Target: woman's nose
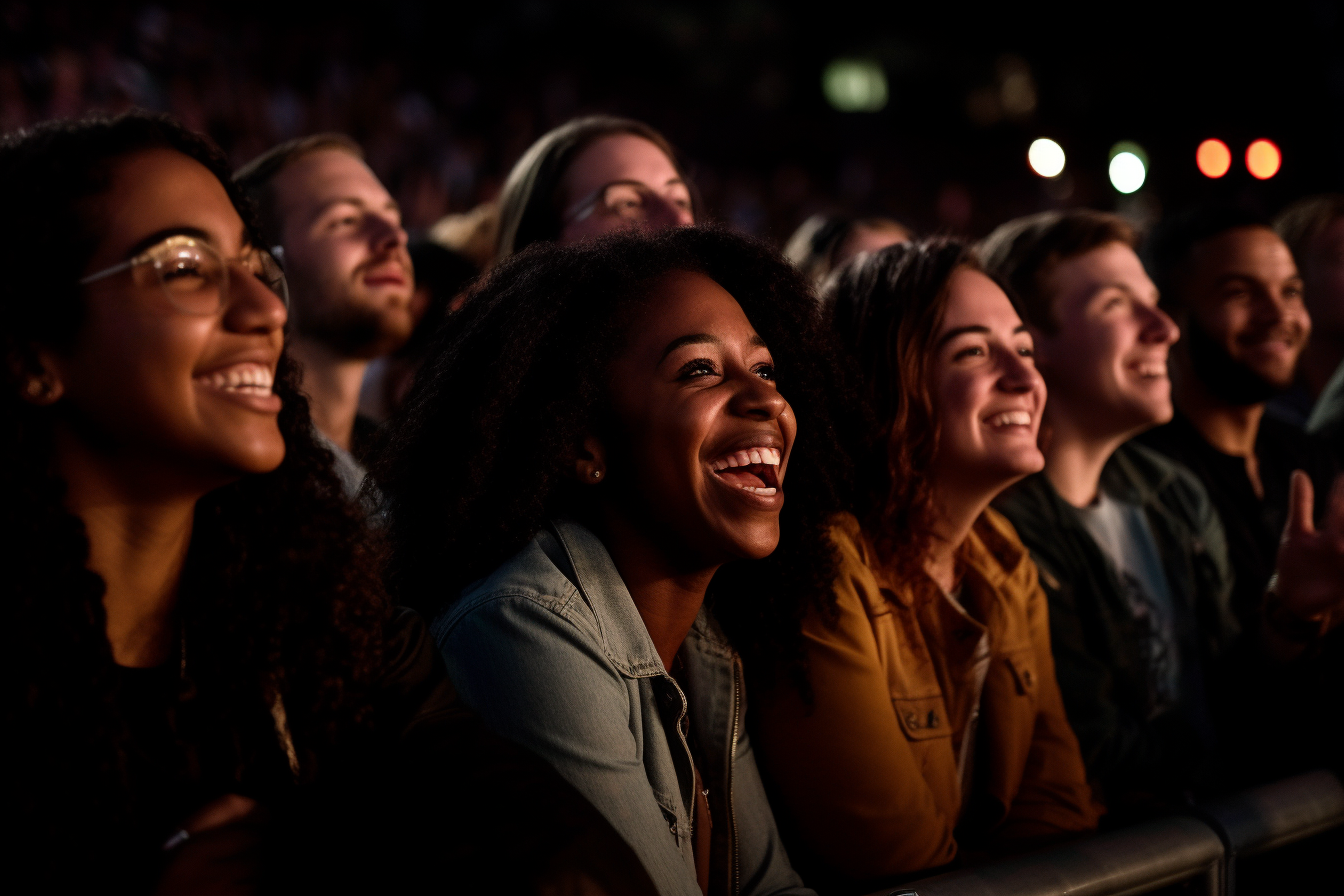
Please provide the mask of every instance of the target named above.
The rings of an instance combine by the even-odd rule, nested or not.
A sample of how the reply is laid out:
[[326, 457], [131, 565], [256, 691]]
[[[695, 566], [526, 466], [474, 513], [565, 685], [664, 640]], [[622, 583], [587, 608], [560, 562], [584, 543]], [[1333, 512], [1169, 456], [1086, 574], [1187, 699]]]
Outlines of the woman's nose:
[[233, 332], [248, 333], [265, 333], [282, 329], [287, 321], [287, 310], [285, 301], [270, 288], [251, 273], [241, 268], [236, 267], [229, 271], [227, 303], [224, 318], [225, 327]]
[[731, 408], [735, 414], [765, 420], [777, 419], [788, 407], [788, 403], [773, 384], [760, 378], [753, 372], [749, 372], [743, 379], [742, 384], [735, 393]]
[[1027, 357], [1019, 354], [1016, 350], [1004, 352], [1001, 373], [998, 382], [999, 388], [1015, 393], [1028, 392], [1037, 388], [1043, 381], [1033, 362]]

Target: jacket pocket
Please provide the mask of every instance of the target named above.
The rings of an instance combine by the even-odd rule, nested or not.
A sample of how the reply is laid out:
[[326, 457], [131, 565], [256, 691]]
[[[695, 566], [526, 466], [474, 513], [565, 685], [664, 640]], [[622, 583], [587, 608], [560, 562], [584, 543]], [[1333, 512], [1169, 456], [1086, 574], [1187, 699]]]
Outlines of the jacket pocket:
[[905, 735], [911, 740], [927, 740], [943, 737], [951, 737], [952, 732], [941, 695], [921, 698], [892, 698], [893, 707]]
[[1012, 676], [1018, 695], [1036, 699], [1040, 684], [1036, 661], [1033, 653], [1029, 648], [1012, 652], [1003, 657], [1003, 661], [1008, 667]]

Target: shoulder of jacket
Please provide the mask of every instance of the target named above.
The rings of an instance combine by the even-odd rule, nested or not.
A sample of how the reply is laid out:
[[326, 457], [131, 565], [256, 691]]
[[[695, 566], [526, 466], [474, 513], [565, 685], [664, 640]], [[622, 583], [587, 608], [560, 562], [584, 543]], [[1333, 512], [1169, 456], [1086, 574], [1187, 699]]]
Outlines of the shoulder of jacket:
[[451, 627], [467, 616], [477, 612], [483, 608], [507, 600], [527, 601], [557, 613], [579, 604], [591, 614], [585, 602], [573, 600], [578, 593], [576, 586], [560, 571], [534, 540], [488, 576], [466, 587], [457, 601], [447, 608], [436, 623], [435, 628]]

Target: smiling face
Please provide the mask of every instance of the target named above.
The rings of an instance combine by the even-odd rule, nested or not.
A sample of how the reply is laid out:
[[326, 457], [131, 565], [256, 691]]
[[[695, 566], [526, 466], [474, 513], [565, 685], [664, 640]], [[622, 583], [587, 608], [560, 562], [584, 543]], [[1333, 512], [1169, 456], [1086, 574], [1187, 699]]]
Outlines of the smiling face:
[[[599, 138], [580, 152], [569, 165], [561, 179], [560, 192], [562, 227], [557, 242], [567, 244], [634, 226], [655, 230], [693, 224], [694, 220], [689, 189], [675, 165], [657, 145], [640, 136], [624, 133]], [[640, 210], [628, 210], [634, 218], [618, 213], [622, 205], [632, 203], [638, 196], [644, 204]], [[602, 189], [614, 184], [617, 193], [610, 195], [611, 207], [598, 200]]]
[[272, 181], [279, 218], [283, 221], [282, 242], [293, 301], [295, 333], [325, 344], [344, 357], [372, 358], [396, 349], [409, 337], [413, 325], [410, 304], [413, 288], [412, 266], [398, 206], [364, 162], [341, 149], [324, 149], [305, 154], [282, 169]]
[[654, 284], [642, 313], [635, 317], [627, 347], [612, 365], [612, 395], [616, 432], [606, 445], [609, 473], [603, 485], [604, 499], [616, 503], [622, 516], [655, 536], [687, 564], [708, 566], [739, 558], [761, 559], [774, 551], [779, 539], [779, 515], [784, 503], [784, 478], [797, 427], [793, 412], [775, 385], [772, 356], [733, 297], [705, 274], [677, 272]]
[[1173, 411], [1167, 365], [1169, 350], [1180, 334], [1172, 320], [1157, 307], [1158, 292], [1132, 248], [1121, 242], [1112, 242], [1060, 262], [1045, 279], [1043, 288], [1052, 299], [1053, 316], [1058, 326], [1054, 333], [1035, 330], [1036, 362], [1049, 387], [1051, 418], [1093, 438], [1123, 438], [1171, 419]]
[[[124, 270], [84, 286], [85, 309], [81, 328], [69, 348], [43, 350], [43, 361], [55, 377], [59, 396], [55, 408], [72, 433], [105, 455], [134, 457], [212, 488], [242, 473], [268, 472], [280, 464], [286, 448], [276, 421], [282, 402], [271, 389], [282, 348], [286, 310], [279, 296], [236, 264], [230, 267], [224, 306], [214, 314], [186, 314], [174, 306], [157, 277]], [[157, 149], [138, 152], [113, 164], [110, 189], [92, 202], [89, 210], [100, 241], [83, 272], [69, 272], [76, 278], [116, 265], [177, 233], [204, 239], [225, 259], [236, 259], [247, 245], [243, 223], [218, 179], [200, 163], [173, 150]]]
[[934, 469], [937, 487], [994, 494], [1012, 482], [1043, 467], [1045, 461], [1035, 441], [1045, 400], [1045, 384], [1034, 367], [1032, 339], [1004, 292], [986, 275], [968, 268], [958, 268], [949, 279], [947, 303], [929, 367], [930, 390], [940, 435]]
[[1234, 403], [1257, 403], [1291, 384], [1297, 362], [1312, 328], [1303, 298], [1302, 280], [1287, 245], [1270, 229], [1263, 227], [1240, 227], [1223, 232], [1194, 246], [1180, 286], [1189, 339], [1185, 350], [1205, 387]]

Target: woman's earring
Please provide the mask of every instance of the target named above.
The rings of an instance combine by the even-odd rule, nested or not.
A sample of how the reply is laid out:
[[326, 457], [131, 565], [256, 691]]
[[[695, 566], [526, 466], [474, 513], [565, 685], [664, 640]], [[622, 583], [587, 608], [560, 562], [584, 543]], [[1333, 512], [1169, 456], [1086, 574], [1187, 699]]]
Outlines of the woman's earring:
[[592, 478], [596, 480], [596, 479], [600, 479], [602, 475], [602, 471], [599, 469], [594, 469], [592, 472]]

